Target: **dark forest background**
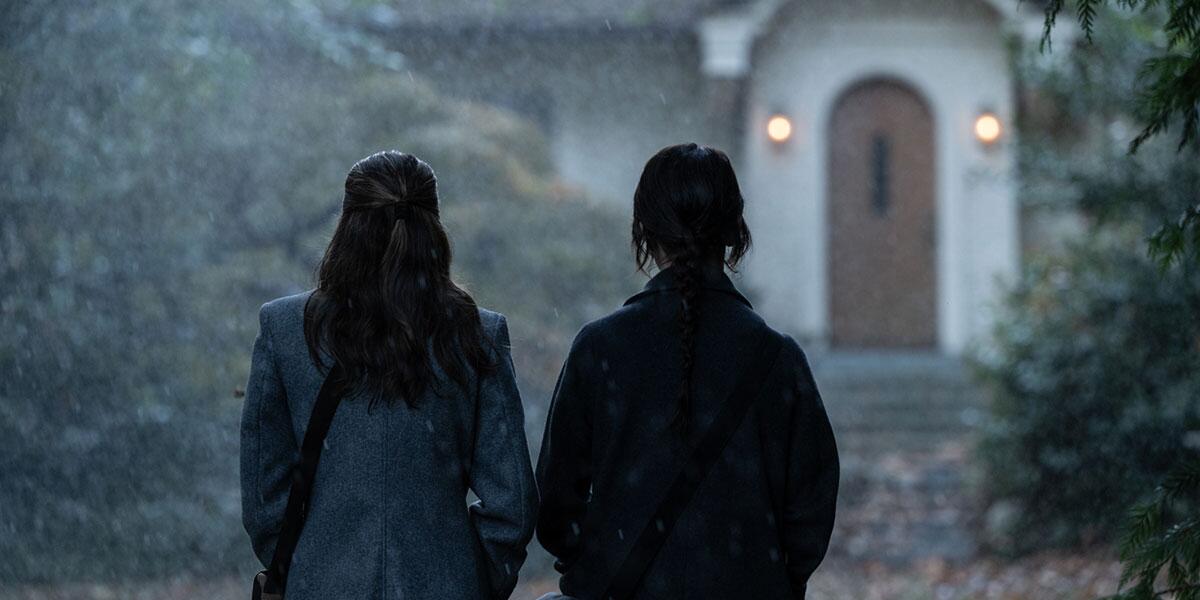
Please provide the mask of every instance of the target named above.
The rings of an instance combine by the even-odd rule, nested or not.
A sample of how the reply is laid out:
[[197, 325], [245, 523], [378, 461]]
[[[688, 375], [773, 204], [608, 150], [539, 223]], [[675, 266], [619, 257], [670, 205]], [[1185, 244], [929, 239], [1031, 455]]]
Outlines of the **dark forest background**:
[[352, 162], [379, 149], [396, 148], [425, 158], [438, 172], [444, 219], [454, 245], [456, 274], [481, 304], [508, 315], [530, 424], [539, 422], [562, 357], [577, 328], [637, 289], [624, 219], [555, 182], [544, 142], [534, 127], [498, 109], [443, 97], [407, 68], [404, 59], [354, 29], [339, 28], [307, 2], [146, 0], [78, 2], [42, 1], [5, 5], [0, 55], [0, 282], [0, 581], [74, 580], [253, 567], [241, 525], [237, 470], [237, 423], [259, 304], [307, 288], [340, 207], [343, 180]]

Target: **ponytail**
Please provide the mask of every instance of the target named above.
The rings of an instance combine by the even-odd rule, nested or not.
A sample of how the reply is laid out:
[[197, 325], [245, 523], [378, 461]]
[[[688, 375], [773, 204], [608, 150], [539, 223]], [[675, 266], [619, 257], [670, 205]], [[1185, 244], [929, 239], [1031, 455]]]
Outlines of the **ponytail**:
[[441, 397], [445, 382], [467, 391], [474, 376], [483, 376], [497, 368], [474, 299], [450, 277], [451, 247], [439, 216], [436, 178], [430, 166], [412, 155], [386, 150], [358, 161], [347, 176], [341, 216], [317, 273], [317, 286], [304, 308], [304, 335], [314, 364], [325, 370], [325, 353], [341, 370], [351, 391], [370, 392], [373, 402], [402, 400], [412, 408], [430, 391]]

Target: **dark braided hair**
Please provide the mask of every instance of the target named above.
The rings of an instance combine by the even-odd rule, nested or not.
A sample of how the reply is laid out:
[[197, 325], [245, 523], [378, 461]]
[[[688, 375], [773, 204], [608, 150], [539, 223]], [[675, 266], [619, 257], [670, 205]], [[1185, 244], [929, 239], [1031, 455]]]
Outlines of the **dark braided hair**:
[[680, 294], [679, 328], [681, 340], [682, 377], [675, 422], [685, 434], [690, 426], [691, 381], [694, 368], [694, 341], [699, 313], [701, 271], [706, 263], [722, 263], [732, 270], [750, 248], [751, 236], [743, 217], [744, 201], [730, 160], [719, 150], [690, 143], [663, 148], [647, 162], [634, 195], [634, 213], [632, 227], [632, 243], [638, 268], [644, 272], [652, 259], [661, 263], [670, 263]]

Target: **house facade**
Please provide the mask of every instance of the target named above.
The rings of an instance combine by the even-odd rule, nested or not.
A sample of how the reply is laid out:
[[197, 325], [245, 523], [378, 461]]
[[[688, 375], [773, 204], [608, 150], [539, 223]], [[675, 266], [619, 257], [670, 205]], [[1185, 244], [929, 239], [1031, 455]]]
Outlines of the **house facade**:
[[372, 24], [421, 72], [450, 94], [505, 106], [532, 119], [547, 136], [560, 177], [595, 199], [631, 211], [632, 192], [645, 160], [662, 146], [691, 140], [725, 149], [733, 159], [747, 202], [747, 217], [756, 243], [738, 282], [769, 322], [820, 350], [919, 350], [958, 355], [987, 332], [1002, 283], [1016, 275], [1020, 254], [1020, 220], [1014, 180], [1014, 94], [1009, 45], [1039, 24], [1038, 10], [1011, 0], [611, 0], [573, 6], [550, 0], [517, 0], [491, 4], [449, 0], [444, 3], [399, 3]]

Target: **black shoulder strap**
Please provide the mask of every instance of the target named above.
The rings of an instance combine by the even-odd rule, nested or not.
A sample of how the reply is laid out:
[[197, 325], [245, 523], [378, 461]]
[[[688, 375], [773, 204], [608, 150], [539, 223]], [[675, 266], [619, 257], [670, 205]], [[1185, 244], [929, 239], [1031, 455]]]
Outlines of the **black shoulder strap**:
[[292, 480], [282, 528], [278, 537], [273, 559], [267, 573], [267, 588], [264, 592], [282, 594], [285, 590], [289, 567], [307, 514], [308, 505], [322, 449], [333, 418], [341, 399], [340, 389], [341, 371], [336, 364], [331, 369], [320, 389], [303, 438], [300, 461], [292, 470]]
[[634, 543], [603, 596], [603, 600], [624, 600], [633, 594], [649, 566], [669, 536], [677, 520], [743, 421], [750, 407], [762, 392], [762, 387], [777, 362], [782, 344], [780, 338], [767, 329], [750, 364], [742, 373], [708, 429], [692, 449], [684, 467], [678, 472], [653, 515]]

